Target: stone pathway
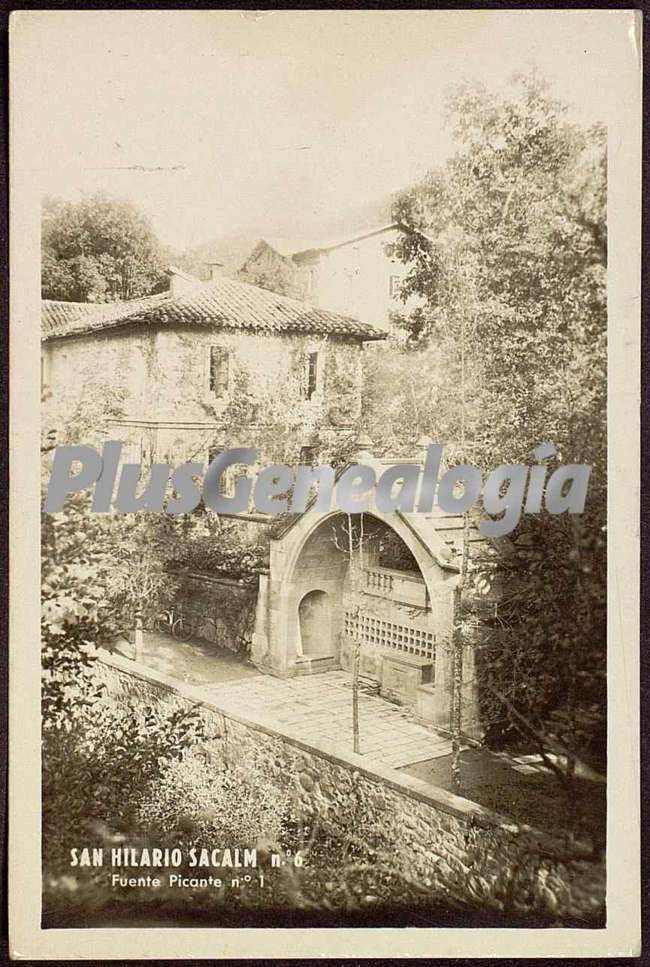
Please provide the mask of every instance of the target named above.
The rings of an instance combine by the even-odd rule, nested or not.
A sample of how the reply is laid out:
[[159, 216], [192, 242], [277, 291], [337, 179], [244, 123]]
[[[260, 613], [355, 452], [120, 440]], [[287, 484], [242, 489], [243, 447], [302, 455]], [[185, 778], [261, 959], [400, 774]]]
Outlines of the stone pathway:
[[[219, 683], [259, 676], [258, 670], [244, 662], [235, 654], [214, 644], [196, 639], [185, 642], [177, 641], [166, 634], [146, 631], [143, 636], [143, 645], [141, 661], [146, 665], [181, 682], [192, 685]], [[112, 643], [110, 649], [117, 654], [127, 658], [135, 658], [134, 645], [121, 638]]]
[[[342, 671], [332, 671], [309, 676], [281, 679], [259, 674], [243, 680], [196, 686], [196, 696], [211, 699], [226, 711], [275, 728], [281, 733], [310, 742], [325, 741], [348, 751], [352, 750], [352, 696], [350, 676]], [[405, 710], [379, 697], [359, 689], [360, 752], [367, 759], [395, 768], [451, 754], [451, 740], [410, 720]]]

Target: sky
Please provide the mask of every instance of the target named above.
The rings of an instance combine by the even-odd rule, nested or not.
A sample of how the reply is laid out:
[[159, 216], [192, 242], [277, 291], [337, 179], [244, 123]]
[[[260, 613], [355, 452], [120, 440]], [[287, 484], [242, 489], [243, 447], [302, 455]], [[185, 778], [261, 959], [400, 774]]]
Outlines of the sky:
[[29, 69], [16, 73], [20, 112], [11, 112], [20, 159], [29, 158], [28, 175], [44, 192], [72, 199], [96, 190], [135, 201], [148, 215], [162, 243], [183, 249], [216, 237], [243, 234], [298, 237], [313, 236], [322, 224], [413, 182], [450, 153], [452, 145], [444, 123], [444, 102], [449, 86], [473, 78], [498, 89], [514, 71], [537, 68], [579, 121], [610, 120], [617, 112], [612, 78], [635, 53], [629, 12], [584, 10], [430, 11], [28, 11], [12, 15], [11, 55]]

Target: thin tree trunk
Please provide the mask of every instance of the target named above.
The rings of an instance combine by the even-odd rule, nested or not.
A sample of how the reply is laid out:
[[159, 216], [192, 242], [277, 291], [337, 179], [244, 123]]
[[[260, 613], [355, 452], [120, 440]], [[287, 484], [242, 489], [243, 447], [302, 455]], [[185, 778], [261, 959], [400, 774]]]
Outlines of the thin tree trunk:
[[469, 545], [469, 516], [466, 511], [463, 522], [463, 544], [460, 575], [458, 583], [454, 591], [453, 607], [452, 658], [452, 701], [451, 705], [452, 755], [451, 773], [453, 790], [459, 794], [462, 785], [461, 778], [461, 737], [462, 733], [463, 685], [463, 652], [464, 640], [462, 630], [462, 599], [467, 577]]
[[[459, 580], [454, 590], [453, 606], [452, 655], [452, 690], [451, 713], [452, 749], [451, 774], [453, 792], [460, 793], [462, 787], [461, 768], [461, 742], [463, 697], [462, 693], [463, 681], [462, 597], [467, 575], [469, 542], [469, 512], [465, 512], [463, 519], [462, 557]], [[461, 371], [461, 414], [460, 443], [462, 458], [465, 459], [466, 436], [466, 326], [465, 313], [463, 310], [461, 321], [460, 355]]]
[[[357, 635], [355, 636], [354, 647], [352, 677], [352, 714], [353, 752], [360, 755], [359, 701], [359, 678], [361, 645], [358, 633], [359, 606], [357, 600], [358, 589], [357, 572], [357, 564], [355, 560], [352, 521], [352, 517], [348, 513], [348, 546], [350, 565], [351, 589], [355, 606], [355, 615], [357, 619]], [[361, 523], [358, 549], [359, 569], [363, 567], [363, 515], [361, 515]]]
[[462, 707], [462, 677], [463, 673], [462, 656], [462, 635], [460, 627], [461, 613], [460, 603], [462, 593], [460, 587], [454, 588], [453, 607], [452, 658], [452, 690], [451, 713], [452, 749], [451, 771], [452, 787], [454, 792], [460, 793], [462, 787], [460, 754], [461, 749]]
[[142, 662], [143, 656], [143, 626], [142, 615], [138, 612], [135, 617], [134, 646], [134, 660], [137, 662]]
[[360, 654], [360, 646], [357, 639], [354, 648], [352, 690], [352, 716], [353, 738], [353, 752], [360, 755], [359, 713], [359, 676]]

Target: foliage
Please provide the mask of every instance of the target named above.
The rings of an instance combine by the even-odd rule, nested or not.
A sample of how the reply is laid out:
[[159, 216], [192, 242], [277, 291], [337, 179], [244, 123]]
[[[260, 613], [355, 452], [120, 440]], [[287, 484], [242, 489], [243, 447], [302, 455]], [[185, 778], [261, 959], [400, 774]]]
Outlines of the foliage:
[[[150, 618], [174, 597], [175, 585], [166, 571], [168, 520], [165, 515], [129, 514], [125, 515], [99, 514], [91, 512], [89, 494], [68, 494], [62, 513], [41, 515], [41, 562], [42, 602], [41, 625], [43, 681], [42, 700], [44, 727], [59, 726], [94, 699], [96, 691], [88, 674], [98, 645], [135, 626], [136, 612]], [[69, 415], [62, 400], [47, 400], [41, 435], [42, 487], [46, 487], [51, 467], [54, 446], [82, 441], [86, 443], [101, 442], [101, 423], [111, 413], [119, 410], [122, 397], [105, 384], [106, 394], [90, 398]]]
[[358, 408], [358, 360], [352, 357], [335, 356], [331, 354], [327, 357], [325, 377], [328, 389], [327, 400], [327, 416], [333, 425], [346, 427], [356, 422], [356, 415]]
[[410, 572], [419, 572], [419, 567], [415, 558], [404, 542], [395, 531], [386, 527], [380, 531], [379, 540], [379, 565], [386, 568]]
[[215, 539], [211, 536], [198, 537], [176, 548], [170, 562], [170, 567], [207, 572], [217, 575], [231, 577], [247, 584], [256, 584], [260, 568], [268, 567], [268, 547], [260, 542], [250, 545], [240, 542], [240, 538], [230, 536], [227, 531], [224, 537]]
[[69, 849], [85, 842], [100, 839], [103, 832], [129, 832], [134, 828], [141, 803], [146, 802], [166, 774], [182, 759], [186, 749], [206, 737], [199, 713], [194, 708], [165, 710], [131, 701], [117, 703], [111, 698], [101, 698], [80, 710], [79, 714], [43, 731], [43, 834], [46, 862], [51, 873], [69, 867]]
[[107, 523], [112, 544], [112, 557], [114, 564], [105, 586], [105, 592], [119, 610], [123, 621], [123, 627], [130, 628], [134, 627], [136, 615], [141, 615], [146, 625], [175, 598], [176, 583], [168, 571], [168, 547], [172, 526], [169, 518], [163, 514], [134, 513], [136, 514], [112, 515]]
[[42, 596], [41, 629], [43, 678], [42, 693], [42, 707], [44, 728], [60, 726], [91, 699], [93, 691], [87, 672], [92, 664], [95, 647], [102, 636], [118, 630], [120, 617], [114, 603], [105, 596], [104, 585], [113, 566], [111, 553], [104, 540], [105, 529], [100, 515], [88, 515], [84, 499], [69, 498], [64, 514], [42, 514]]
[[99, 370], [84, 381], [81, 393], [77, 393], [78, 387], [71, 388], [72, 403], [64, 388], [55, 395], [47, 391], [42, 396], [42, 435], [49, 437], [48, 442], [53, 446], [60, 446], [80, 444], [92, 446], [100, 450], [106, 440], [108, 422], [124, 417], [125, 388], [118, 387]]
[[75, 203], [49, 197], [44, 201], [42, 227], [42, 296], [49, 299], [83, 302], [103, 302], [124, 300], [164, 290], [166, 286], [162, 253], [147, 219], [129, 202], [110, 199], [99, 193]]
[[[548, 438], [563, 452], [577, 459], [600, 455], [603, 469], [606, 313], [605, 294], [605, 165], [603, 132], [597, 128], [585, 131], [563, 120], [561, 107], [549, 98], [538, 79], [518, 78], [512, 96], [502, 101], [479, 89], [462, 88], [451, 104], [460, 149], [442, 170], [433, 171], [423, 183], [401, 198], [396, 214], [404, 229], [396, 248], [398, 256], [413, 264], [403, 285], [402, 296], [419, 295], [422, 303], [405, 321], [413, 343], [428, 342], [442, 360], [436, 372], [437, 406], [429, 418], [447, 420], [448, 439], [459, 444], [463, 428], [472, 459], [486, 469], [494, 464], [495, 454], [513, 462], [529, 458], [531, 447]], [[461, 335], [466, 349], [464, 360], [460, 354]]]
[[[603, 770], [606, 763], [606, 597], [603, 587], [606, 570], [606, 539], [592, 514], [586, 520], [541, 518], [527, 522], [515, 544], [500, 550], [496, 561], [484, 557], [475, 562], [476, 579], [499, 580], [503, 588], [494, 617], [483, 619], [484, 634], [476, 649], [477, 670], [482, 686], [482, 710], [492, 741], [517, 740], [522, 733], [543, 751], [569, 750]], [[476, 603], [467, 602], [469, 613], [476, 612]]]
[[282, 836], [290, 809], [291, 801], [288, 791], [282, 793], [257, 769], [234, 764], [224, 767], [206, 760], [204, 755], [196, 751], [172, 763], [156, 785], [154, 793], [140, 804], [138, 816], [140, 827], [149, 831], [154, 839], [162, 834], [180, 833], [187, 844], [196, 843], [199, 847], [211, 843], [238, 844], [253, 844], [260, 838], [275, 840]]
[[[458, 149], [452, 158], [399, 198], [394, 214], [402, 229], [394, 254], [410, 266], [401, 291], [404, 300], [417, 296], [417, 307], [401, 315], [406, 346], [400, 354], [377, 351], [370, 358], [373, 386], [367, 399], [365, 422], [371, 437], [390, 446], [415, 442], [421, 433], [445, 442], [447, 463], [471, 462], [485, 472], [502, 463], [531, 463], [533, 448], [548, 440], [557, 445], [557, 462], [588, 463], [593, 467], [587, 506], [581, 518], [525, 515], [505, 546], [510, 554], [487, 553], [471, 564], [474, 582], [503, 589], [498, 625], [482, 645], [484, 711], [499, 734], [524, 733], [528, 738], [604, 760], [606, 646], [605, 642], [606, 346], [606, 165], [603, 130], [571, 124], [538, 77], [515, 77], [509, 93], [502, 97], [475, 86], [460, 87], [448, 105]], [[397, 390], [391, 397], [382, 390], [388, 380]]]
[[103, 515], [90, 513], [87, 494], [69, 495], [61, 514], [42, 514], [42, 604], [41, 627], [43, 679], [42, 701], [44, 728], [60, 726], [94, 699], [96, 691], [87, 673], [91, 668], [97, 646], [118, 633], [134, 627], [136, 611], [148, 616], [158, 611], [174, 596], [175, 586], [166, 571], [165, 515]]
[[395, 455], [403, 454], [412, 455], [419, 439], [425, 434], [445, 443], [445, 458], [451, 460], [458, 431], [457, 413], [447, 395], [446, 361], [434, 339], [405, 343], [404, 335], [393, 330], [385, 342], [365, 354], [364, 361], [364, 397], [362, 422], [366, 431], [373, 442], [375, 451]]
[[168, 517], [165, 522], [165, 544], [167, 565], [170, 570], [196, 571], [209, 573], [216, 576], [225, 576], [238, 580], [246, 586], [256, 586], [259, 570], [268, 566], [268, 543], [260, 541], [247, 541], [241, 524], [237, 520], [222, 519], [202, 506], [193, 513], [176, 517]]

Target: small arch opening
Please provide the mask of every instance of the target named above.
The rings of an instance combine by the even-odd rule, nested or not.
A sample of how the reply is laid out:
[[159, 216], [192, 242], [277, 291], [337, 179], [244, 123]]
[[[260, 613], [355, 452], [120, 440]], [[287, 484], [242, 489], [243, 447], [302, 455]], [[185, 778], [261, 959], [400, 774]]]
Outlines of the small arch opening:
[[299, 625], [302, 655], [306, 657], [327, 657], [333, 655], [332, 628], [332, 602], [331, 597], [325, 590], [315, 589], [304, 595], [299, 604]]

